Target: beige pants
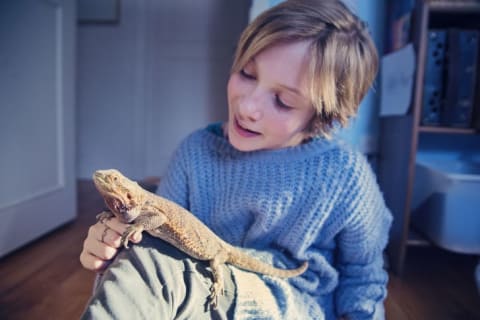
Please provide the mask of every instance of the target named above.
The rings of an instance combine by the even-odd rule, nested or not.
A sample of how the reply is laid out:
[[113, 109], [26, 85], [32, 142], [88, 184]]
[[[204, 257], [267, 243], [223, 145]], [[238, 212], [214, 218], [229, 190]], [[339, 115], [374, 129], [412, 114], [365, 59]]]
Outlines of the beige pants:
[[86, 307], [81, 319], [232, 319], [235, 291], [235, 287], [230, 269], [224, 266], [225, 286], [224, 294], [219, 297], [217, 309], [213, 309], [209, 303], [209, 298], [212, 282], [212, 278], [208, 262], [195, 260], [161, 240], [144, 233], [142, 242], [120, 251], [118, 255], [102, 276], [98, 280], [92, 296]]

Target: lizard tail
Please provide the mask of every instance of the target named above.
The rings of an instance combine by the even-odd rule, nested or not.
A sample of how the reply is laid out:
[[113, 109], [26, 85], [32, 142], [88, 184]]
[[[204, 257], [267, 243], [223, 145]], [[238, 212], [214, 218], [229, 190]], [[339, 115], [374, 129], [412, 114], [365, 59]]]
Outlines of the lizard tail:
[[285, 278], [295, 277], [300, 275], [304, 273], [308, 267], [308, 263], [306, 260], [302, 265], [297, 268], [293, 269], [283, 269], [277, 268], [260, 260], [249, 255], [241, 251], [237, 250], [233, 250], [230, 254], [230, 258], [227, 262], [237, 267], [247, 271], [250, 271], [270, 276]]

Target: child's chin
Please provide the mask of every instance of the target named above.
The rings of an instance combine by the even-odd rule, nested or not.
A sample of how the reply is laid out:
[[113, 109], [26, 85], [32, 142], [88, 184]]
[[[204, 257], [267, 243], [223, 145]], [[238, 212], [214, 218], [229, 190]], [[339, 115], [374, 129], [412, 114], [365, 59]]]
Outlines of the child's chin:
[[244, 152], [253, 151], [257, 150], [258, 148], [253, 147], [249, 144], [238, 141], [234, 138], [232, 139], [230, 135], [229, 136], [229, 141], [230, 143], [236, 150]]

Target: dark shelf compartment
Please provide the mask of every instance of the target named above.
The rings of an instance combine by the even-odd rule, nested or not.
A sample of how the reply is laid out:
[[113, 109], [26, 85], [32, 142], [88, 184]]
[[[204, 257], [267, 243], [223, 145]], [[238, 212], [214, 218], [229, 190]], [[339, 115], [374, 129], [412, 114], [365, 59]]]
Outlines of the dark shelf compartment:
[[432, 246], [431, 242], [412, 226], [411, 226], [409, 230], [408, 236], [407, 243], [410, 246]]

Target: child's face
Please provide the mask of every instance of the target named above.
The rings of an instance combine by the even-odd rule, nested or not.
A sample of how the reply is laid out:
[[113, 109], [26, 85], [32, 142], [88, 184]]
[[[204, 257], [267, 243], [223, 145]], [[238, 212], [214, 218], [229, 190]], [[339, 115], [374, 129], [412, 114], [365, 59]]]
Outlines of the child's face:
[[312, 104], [308, 99], [306, 77], [309, 42], [295, 42], [293, 43], [276, 45], [261, 52], [257, 55], [239, 72], [232, 74], [229, 80], [227, 89], [229, 109], [228, 134], [230, 143], [239, 150], [246, 151], [265, 149], [275, 149], [292, 146], [299, 144], [307, 137], [306, 128], [315, 113]]

